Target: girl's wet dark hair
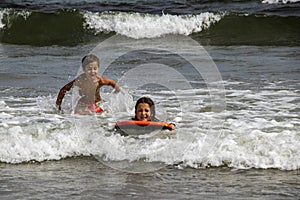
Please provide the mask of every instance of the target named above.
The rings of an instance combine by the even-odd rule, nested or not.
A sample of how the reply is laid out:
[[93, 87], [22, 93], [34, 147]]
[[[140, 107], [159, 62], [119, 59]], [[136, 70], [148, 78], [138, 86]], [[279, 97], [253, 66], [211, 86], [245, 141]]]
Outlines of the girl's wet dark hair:
[[83, 69], [89, 64], [96, 61], [98, 63], [98, 67], [100, 62], [98, 57], [93, 54], [88, 54], [90, 55], [87, 55], [82, 58], [82, 67]]
[[136, 102], [135, 109], [135, 119], [134, 117], [135, 121], [137, 119], [136, 114], [137, 108], [140, 103], [146, 103], [150, 106], [151, 116], [150, 115], [151, 121], [157, 121], [156, 117], [155, 116], [155, 107], [154, 103], [152, 99], [147, 97], [142, 97]]

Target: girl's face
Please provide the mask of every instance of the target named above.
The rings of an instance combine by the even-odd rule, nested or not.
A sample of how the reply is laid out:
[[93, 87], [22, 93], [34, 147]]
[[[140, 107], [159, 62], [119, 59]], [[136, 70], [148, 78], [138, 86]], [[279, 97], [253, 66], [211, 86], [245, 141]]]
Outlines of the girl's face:
[[88, 64], [84, 67], [84, 73], [85, 73], [87, 78], [89, 79], [93, 79], [92, 80], [96, 78], [98, 74], [99, 68], [98, 63], [99, 62], [95, 61], [93, 62], [92, 62]]
[[151, 121], [151, 110], [149, 104], [145, 103], [142, 103], [138, 104], [136, 111], [136, 116], [137, 120], [142, 121]]

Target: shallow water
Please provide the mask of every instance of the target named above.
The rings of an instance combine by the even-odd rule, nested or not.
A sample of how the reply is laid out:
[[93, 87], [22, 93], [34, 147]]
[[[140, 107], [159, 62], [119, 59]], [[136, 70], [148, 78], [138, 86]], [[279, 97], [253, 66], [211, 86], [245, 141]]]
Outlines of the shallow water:
[[93, 158], [88, 158], [81, 157], [75, 158], [37, 163], [12, 165], [8, 164], [0, 164], [1, 174], [1, 199], [47, 199], [51, 198], [58, 199], [80, 199], [84, 198], [93, 199], [179, 199], [295, 199], [299, 198], [299, 171], [282, 171], [275, 169], [264, 170], [260, 169], [243, 170], [231, 169], [226, 167], [210, 168], [201, 169], [197, 170], [189, 168], [181, 169], [175, 166], [169, 166], [155, 172], [138, 174], [130, 174], [114, 170], [103, 165]]

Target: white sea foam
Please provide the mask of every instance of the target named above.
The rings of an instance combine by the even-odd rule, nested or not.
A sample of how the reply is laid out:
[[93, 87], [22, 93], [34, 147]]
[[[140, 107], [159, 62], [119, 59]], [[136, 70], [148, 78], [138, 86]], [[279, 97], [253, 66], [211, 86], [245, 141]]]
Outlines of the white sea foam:
[[6, 12], [6, 10], [0, 10], [0, 29], [4, 28], [5, 24], [4, 22], [3, 24], [3, 19]]
[[191, 33], [200, 32], [205, 29], [210, 27], [213, 24], [221, 20], [223, 14], [215, 14], [206, 12], [196, 15], [172, 15], [168, 14], [158, 15], [148, 14], [134, 13], [112, 12], [99, 13], [85, 12], [84, 17], [86, 22], [85, 26], [96, 31], [96, 33], [103, 32], [109, 32], [113, 31], [119, 34], [127, 36], [133, 38], [137, 39], [144, 38], [156, 38], [168, 34], [175, 34], [190, 35]]
[[[0, 9], [0, 29], [5, 28], [3, 27], [8, 26], [13, 22], [14, 16], [20, 16], [24, 18], [24, 19], [28, 18], [31, 14], [31, 12], [27, 10], [17, 10], [9, 8], [4, 8], [6, 9]], [[6, 21], [5, 23], [3, 22], [5, 18], [6, 17], [7, 17]], [[11, 15], [8, 18], [7, 16]]]
[[[218, 166], [225, 165], [236, 168], [276, 168], [286, 170], [300, 169], [300, 143], [299, 130], [300, 124], [299, 117], [294, 111], [297, 107], [298, 95], [296, 91], [286, 90], [270, 90], [267, 85], [265, 90], [258, 91], [244, 90], [230, 90], [227, 98], [228, 110], [218, 114], [204, 109], [210, 106], [209, 96], [206, 90], [202, 89], [190, 91], [182, 90], [178, 97], [183, 103], [183, 108], [177, 108], [178, 104], [169, 93], [165, 92], [152, 94], [153, 99], [156, 100], [159, 110], [167, 108], [168, 120], [178, 118], [177, 123], [178, 130], [174, 131], [175, 137], [168, 138], [165, 131], [161, 136], [154, 133], [153, 137], [135, 138], [121, 136], [113, 133], [113, 126], [118, 117], [131, 117], [134, 102], [125, 94], [116, 97], [109, 94], [104, 94], [107, 101], [107, 107], [121, 105], [112, 111], [99, 116], [81, 116], [55, 113], [51, 106], [56, 100], [52, 97], [41, 97], [33, 99], [18, 99], [17, 104], [23, 101], [28, 102], [22, 106], [18, 106], [2, 103], [13, 99], [5, 99], [1, 101], [0, 114], [1, 121], [0, 126], [0, 162], [17, 163], [35, 160], [40, 161], [61, 159], [66, 157], [82, 155], [93, 155], [101, 157], [104, 162], [125, 160], [132, 161], [142, 160], [153, 163], [176, 164], [182, 162], [181, 166], [199, 167]], [[225, 123], [212, 126], [210, 122], [219, 117], [226, 117]], [[145, 91], [139, 90], [139, 95], [143, 95]], [[186, 94], [197, 94], [196, 96], [186, 95]], [[65, 101], [70, 102], [67, 96]], [[42, 100], [44, 104], [40, 106]], [[126, 105], [124, 110], [124, 101]]]
[[289, 3], [293, 3], [300, 2], [300, 0], [263, 0], [262, 3], [272, 4], [285, 3], [283, 4]]

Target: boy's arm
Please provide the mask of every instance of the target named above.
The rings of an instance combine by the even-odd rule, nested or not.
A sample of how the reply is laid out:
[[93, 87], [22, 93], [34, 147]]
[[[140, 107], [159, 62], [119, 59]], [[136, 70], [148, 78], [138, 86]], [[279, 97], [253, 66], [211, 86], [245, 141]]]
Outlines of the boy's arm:
[[66, 92], [70, 90], [73, 86], [76, 80], [76, 79], [72, 81], [67, 84], [60, 89], [56, 102], [56, 105], [59, 106], [59, 110], [61, 110], [61, 107], [62, 101], [64, 97]]
[[99, 81], [100, 81], [100, 85], [109, 85], [113, 87], [114, 87], [116, 92], [120, 92], [120, 88], [119, 86], [114, 80], [106, 78], [101, 77]]

